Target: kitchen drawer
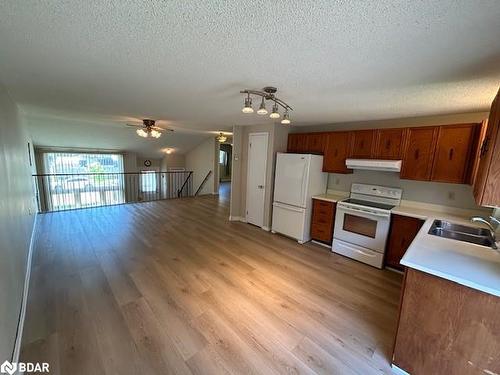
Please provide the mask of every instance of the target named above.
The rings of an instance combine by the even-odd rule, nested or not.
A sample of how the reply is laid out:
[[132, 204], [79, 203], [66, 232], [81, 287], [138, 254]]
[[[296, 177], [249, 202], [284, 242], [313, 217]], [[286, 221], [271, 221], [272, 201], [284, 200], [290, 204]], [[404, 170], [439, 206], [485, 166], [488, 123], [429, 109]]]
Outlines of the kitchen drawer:
[[311, 228], [311, 235], [312, 239], [328, 243], [330, 243], [332, 239], [333, 233], [333, 227], [326, 224], [320, 224], [313, 222]]
[[323, 242], [327, 243], [331, 243], [333, 236], [333, 225], [335, 216], [335, 212], [336, 204], [332, 202], [315, 199], [313, 199], [313, 207], [311, 225], [311, 235], [312, 239]]

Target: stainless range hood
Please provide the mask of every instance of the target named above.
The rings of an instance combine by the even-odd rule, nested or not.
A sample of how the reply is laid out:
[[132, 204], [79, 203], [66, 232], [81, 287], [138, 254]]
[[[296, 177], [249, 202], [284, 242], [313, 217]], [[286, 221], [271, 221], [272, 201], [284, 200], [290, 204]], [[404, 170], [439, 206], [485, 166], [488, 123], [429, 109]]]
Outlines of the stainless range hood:
[[379, 171], [396, 172], [400, 172], [401, 168], [402, 160], [391, 160], [369, 159], [346, 159], [346, 167], [350, 169], [370, 170]]

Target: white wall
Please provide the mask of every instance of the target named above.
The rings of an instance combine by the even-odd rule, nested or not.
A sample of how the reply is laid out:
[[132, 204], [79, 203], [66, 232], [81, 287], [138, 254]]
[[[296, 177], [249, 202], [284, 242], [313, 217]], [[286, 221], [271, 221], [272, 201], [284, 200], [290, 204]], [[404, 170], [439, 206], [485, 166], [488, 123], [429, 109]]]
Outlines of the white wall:
[[162, 160], [161, 167], [161, 171], [168, 171], [169, 168], [186, 168], [186, 159], [185, 155], [174, 153], [170, 154], [166, 154]]
[[192, 150], [185, 155], [185, 163], [186, 169], [193, 172], [193, 189], [196, 191], [209, 171], [213, 172], [198, 195], [209, 194], [218, 194], [218, 143], [214, 137], [209, 137]]
[[[399, 187], [403, 188], [403, 199], [469, 209], [477, 209], [473, 196], [471, 186], [462, 184], [452, 184], [420, 181], [402, 180], [397, 173], [362, 171], [357, 170], [350, 174], [329, 174], [328, 189], [342, 191], [350, 191], [351, 183], [365, 183]], [[317, 126], [294, 127], [292, 132], [326, 131], [347, 130], [397, 127], [438, 125], [479, 122], [488, 117], [488, 112], [480, 112], [439, 116], [433, 116], [371, 121], [333, 124]]]
[[0, 227], [0, 363], [12, 357], [18, 324], [24, 285], [30, 241], [34, 222], [35, 203], [33, 198], [32, 171], [29, 163], [28, 152], [28, 146], [29, 138], [20, 120], [18, 109], [16, 105], [8, 95], [3, 86], [0, 85]]

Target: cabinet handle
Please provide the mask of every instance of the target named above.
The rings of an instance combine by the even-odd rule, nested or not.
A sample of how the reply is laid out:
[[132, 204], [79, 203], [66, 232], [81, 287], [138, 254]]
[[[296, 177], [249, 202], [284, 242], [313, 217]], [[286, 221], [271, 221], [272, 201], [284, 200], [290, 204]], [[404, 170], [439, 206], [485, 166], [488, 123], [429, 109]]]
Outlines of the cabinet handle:
[[386, 149], [389, 149], [390, 147], [391, 142], [392, 141], [388, 140], [386, 142]]
[[417, 159], [419, 158], [419, 149], [416, 149], [414, 154], [414, 158]]
[[449, 160], [451, 161], [453, 158], [454, 150], [452, 147], [449, 152]]
[[481, 147], [480, 157], [484, 156], [488, 151], [488, 145], [490, 137], [486, 137], [483, 142], [482, 146]]

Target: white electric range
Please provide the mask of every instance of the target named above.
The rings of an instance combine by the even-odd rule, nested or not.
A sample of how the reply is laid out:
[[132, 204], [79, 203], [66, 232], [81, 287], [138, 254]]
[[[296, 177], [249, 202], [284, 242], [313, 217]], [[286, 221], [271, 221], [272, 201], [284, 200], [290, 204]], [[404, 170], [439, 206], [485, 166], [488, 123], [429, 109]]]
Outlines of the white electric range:
[[403, 189], [382, 186], [353, 183], [351, 189], [350, 197], [337, 203], [332, 250], [334, 252], [368, 264], [382, 269], [386, 243], [389, 233], [391, 209], [400, 204]]

